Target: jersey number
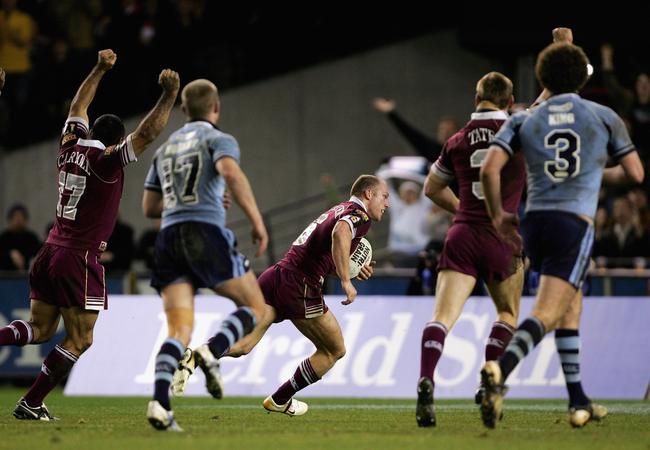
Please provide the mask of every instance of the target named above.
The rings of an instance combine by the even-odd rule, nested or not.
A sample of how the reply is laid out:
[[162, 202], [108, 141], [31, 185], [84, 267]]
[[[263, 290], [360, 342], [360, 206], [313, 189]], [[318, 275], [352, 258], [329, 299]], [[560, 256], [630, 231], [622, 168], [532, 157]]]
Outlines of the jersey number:
[[307, 227], [292, 244], [293, 245], [299, 246], [304, 244], [317, 227], [317, 226], [325, 221], [328, 217], [328, 213], [324, 213], [311, 223]]
[[[60, 217], [71, 220], [75, 220], [76, 216], [78, 203], [86, 188], [86, 177], [70, 173], [63, 171], [59, 171], [59, 200], [57, 204], [57, 216]], [[67, 190], [70, 192], [66, 206], [62, 204], [62, 199]]]
[[197, 189], [199, 174], [202, 167], [202, 159], [199, 151], [178, 156], [174, 162], [174, 158], [164, 158], [161, 162], [161, 168], [163, 176], [162, 184], [164, 208], [166, 209], [175, 207], [179, 201], [174, 189], [174, 174], [179, 174], [183, 175], [183, 184], [181, 187], [181, 200], [183, 204], [196, 204], [199, 200]]
[[[480, 168], [482, 165], [488, 153], [488, 149], [479, 149], [474, 151], [470, 157], [470, 166], [473, 168]], [[472, 182], [472, 192], [474, 196], [480, 200], [484, 199], [483, 189], [482, 185], [480, 181]]]
[[572, 130], [568, 129], [559, 129], [551, 132], [546, 135], [544, 142], [545, 148], [555, 151], [555, 159], [544, 162], [544, 170], [547, 176], [555, 182], [562, 182], [568, 178], [576, 176], [580, 171], [580, 136]]

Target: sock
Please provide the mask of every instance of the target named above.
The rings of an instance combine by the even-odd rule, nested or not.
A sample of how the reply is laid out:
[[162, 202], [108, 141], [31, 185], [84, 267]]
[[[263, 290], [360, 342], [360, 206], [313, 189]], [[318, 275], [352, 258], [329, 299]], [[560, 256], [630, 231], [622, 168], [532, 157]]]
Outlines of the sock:
[[436, 321], [427, 323], [423, 331], [421, 343], [421, 363], [420, 378], [424, 377], [429, 378], [433, 383], [433, 376], [434, 372], [443, 350], [445, 340], [448, 330], [442, 323]]
[[23, 346], [31, 343], [33, 339], [33, 330], [31, 324], [28, 322], [20, 320], [15, 320], [6, 326], [0, 329], [0, 346], [11, 345]]
[[516, 366], [542, 339], [545, 333], [544, 325], [537, 319], [532, 316], [523, 321], [516, 331], [505, 351], [499, 360], [499, 364], [501, 369], [504, 382]]
[[24, 397], [27, 404], [32, 407], [38, 407], [43, 403], [43, 399], [67, 376], [79, 357], [59, 345], [56, 345], [54, 349], [47, 355], [42, 365], [41, 372], [34, 383]]
[[569, 396], [569, 402], [570, 406], [585, 406], [591, 402], [584, 392], [581, 383], [579, 351], [580, 353], [580, 340], [578, 330], [570, 329], [557, 329], [555, 333], [555, 341], [562, 366], [563, 371]]
[[185, 348], [178, 340], [168, 337], [163, 343], [156, 358], [155, 371], [155, 386], [153, 399], [158, 401], [168, 412], [171, 408], [169, 397], [169, 388], [171, 384], [174, 372], [178, 368], [178, 364], [183, 355]]
[[214, 357], [219, 358], [225, 354], [233, 344], [251, 332], [256, 324], [255, 316], [250, 308], [246, 307], [240, 307], [233, 313], [228, 316], [222, 323], [219, 332], [209, 340], [207, 344]]
[[485, 348], [485, 361], [489, 361], [496, 360], [503, 354], [504, 350], [509, 343], [515, 331], [515, 328], [505, 322], [496, 320], [494, 323]]
[[299, 365], [291, 378], [278, 388], [276, 392], [272, 394], [272, 398], [276, 404], [281, 405], [285, 404], [292, 398], [295, 393], [311, 384], [316, 382], [321, 379], [316, 373], [313, 368], [309, 358], [307, 358]]

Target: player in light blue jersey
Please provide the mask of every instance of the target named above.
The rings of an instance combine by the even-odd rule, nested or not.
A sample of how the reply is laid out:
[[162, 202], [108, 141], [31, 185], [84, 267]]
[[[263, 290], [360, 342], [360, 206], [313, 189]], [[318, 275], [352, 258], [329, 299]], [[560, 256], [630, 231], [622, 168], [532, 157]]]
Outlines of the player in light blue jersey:
[[[581, 287], [588, 267], [593, 241], [593, 224], [601, 182], [616, 184], [628, 181], [640, 183], [644, 176], [643, 167], [622, 121], [611, 109], [583, 99], [575, 93], [587, 82], [587, 58], [581, 48], [568, 43], [554, 43], [541, 52], [536, 65], [537, 78], [549, 94], [549, 98], [535, 109], [514, 114], [495, 136], [481, 171], [481, 176], [487, 208], [494, 225], [503, 237], [515, 247], [521, 247], [522, 241], [516, 230], [517, 217], [504, 211], [501, 202], [500, 171], [514, 153], [523, 152], [528, 172], [528, 194], [525, 218], [522, 223], [523, 241], [532, 268], [542, 274], [533, 313], [521, 323], [501, 359], [486, 363], [480, 374], [487, 391], [481, 405], [482, 420], [486, 426], [493, 428], [501, 415], [503, 396], [506, 390], [504, 382], [515, 367], [541, 340], [546, 333], [556, 329], [556, 339], [569, 394], [569, 417], [571, 425], [581, 428], [590, 420], [603, 418], [607, 413], [606, 409], [591, 402], [582, 389], [579, 370], [579, 339], [577, 331], [581, 308]], [[615, 167], [604, 169], [609, 157], [618, 163]]]
[[149, 402], [147, 416], [150, 423], [158, 430], [180, 430], [174, 418], [169, 399], [169, 388], [175, 370], [191, 338], [194, 318], [194, 293], [199, 288], [209, 288], [235, 302], [239, 308], [224, 320], [218, 333], [206, 343], [195, 350], [195, 359], [206, 374], [207, 386], [212, 395], [219, 398], [222, 392], [221, 379], [217, 374], [218, 358], [228, 351], [231, 345], [251, 332], [264, 313], [264, 298], [246, 257], [237, 251], [234, 233], [225, 227], [224, 191], [227, 187], [252, 224], [252, 238], [257, 244], [257, 257], [266, 251], [268, 236], [247, 177], [240, 168], [240, 152], [236, 139], [216, 128], [220, 113], [220, 103], [216, 86], [208, 80], [199, 79], [189, 83], [182, 91], [182, 108], [189, 121], [172, 135], [157, 151], [145, 183], [143, 210], [148, 218], [162, 217], [161, 229], [155, 244], [152, 284], [162, 297], [170, 334], [161, 347], [156, 360], [155, 389], [153, 400]]

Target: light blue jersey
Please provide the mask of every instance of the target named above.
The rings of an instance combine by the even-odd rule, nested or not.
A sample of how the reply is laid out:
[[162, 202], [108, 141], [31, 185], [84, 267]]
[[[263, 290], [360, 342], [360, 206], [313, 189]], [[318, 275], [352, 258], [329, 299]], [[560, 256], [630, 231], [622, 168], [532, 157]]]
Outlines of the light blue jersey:
[[511, 116], [495, 136], [491, 143], [500, 147], [511, 155], [519, 151], [523, 152], [528, 170], [527, 181], [528, 189], [526, 211], [555, 210], [578, 214], [594, 218], [596, 212], [603, 171], [609, 155], [616, 160], [633, 151], [634, 147], [623, 122], [619, 116], [609, 108], [581, 98], [578, 94], [555, 95], [532, 111], [524, 111]]
[[220, 131], [207, 121], [191, 121], [173, 133], [169, 138], [155, 153], [145, 184], [145, 189], [159, 191], [163, 196], [162, 228], [178, 223], [192, 221], [208, 223], [225, 228], [226, 213], [223, 204], [223, 195], [226, 187], [224, 179], [216, 171], [215, 164], [221, 157], [233, 157], [239, 164], [240, 152], [237, 141], [231, 136]]

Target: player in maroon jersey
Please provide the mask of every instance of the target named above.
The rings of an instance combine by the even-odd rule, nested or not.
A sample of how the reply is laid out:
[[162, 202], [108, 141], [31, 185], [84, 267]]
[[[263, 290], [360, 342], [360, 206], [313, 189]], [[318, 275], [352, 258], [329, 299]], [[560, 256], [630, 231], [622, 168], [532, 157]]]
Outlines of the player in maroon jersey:
[[61, 316], [64, 322], [67, 336], [46, 356], [41, 372], [27, 394], [20, 399], [13, 413], [17, 419], [50, 421], [54, 419], [43, 403], [45, 396], [66, 377], [79, 357], [92, 344], [92, 333], [100, 310], [107, 309], [107, 301], [103, 267], [98, 261], [98, 255], [106, 249], [106, 244], [115, 224], [123, 186], [124, 166], [134, 161], [164, 129], [179, 89], [178, 73], [168, 69], [161, 71], [158, 82], [164, 91], [155, 106], [132, 133], [125, 137], [124, 125], [117, 116], [107, 114], [99, 117], [89, 130], [87, 111], [102, 78], [115, 64], [117, 56], [111, 49], [98, 52], [98, 62], [79, 88], [71, 104], [68, 118], [63, 129], [57, 158], [59, 198], [57, 204], [55, 222], [46, 242], [36, 257], [30, 275], [31, 318], [29, 322], [17, 320], [0, 330], [0, 345], [19, 345], [36, 344], [48, 341], [54, 334]]
[[[435, 426], [436, 422], [433, 400], [433, 374], [442, 352], [446, 335], [460, 316], [463, 307], [480, 277], [485, 282], [497, 309], [498, 317], [492, 328], [485, 352], [486, 360], [496, 359], [510, 340], [516, 323], [523, 284], [523, 267], [520, 248], [516, 249], [502, 241], [492, 225], [485, 206], [479, 176], [480, 168], [492, 138], [507, 118], [506, 111], [513, 102], [511, 81], [499, 72], [489, 72], [477, 82], [475, 102], [476, 109], [467, 125], [448, 140], [439, 158], [433, 165], [425, 183], [425, 192], [435, 203], [455, 214], [454, 223], [448, 231], [438, 268], [435, 310], [432, 318], [423, 331], [421, 353], [421, 366], [416, 413], [418, 426]], [[511, 158], [505, 170], [503, 192], [504, 209], [516, 213], [525, 183], [525, 165], [522, 157]], [[458, 198], [447, 185], [455, 178], [458, 184]]]
[[[293, 376], [262, 402], [265, 409], [293, 416], [306, 414], [308, 406], [292, 397], [296, 392], [317, 381], [334, 366], [337, 360], [345, 356], [345, 346], [339, 324], [324, 302], [322, 288], [326, 277], [331, 274], [337, 274], [347, 298], [341, 304], [348, 305], [355, 300], [357, 292], [350, 279], [349, 270], [349, 258], [361, 239], [369, 231], [372, 221], [380, 221], [389, 204], [388, 187], [384, 181], [372, 175], [361, 175], [352, 186], [350, 200], [335, 206], [322, 214], [307, 227], [293, 243], [286, 255], [277, 263], [266, 270], [258, 279], [267, 304], [266, 314], [251, 333], [233, 345], [226, 355], [236, 357], [248, 354], [259, 341], [272, 323], [290, 319], [301, 333], [315, 344], [316, 352], [300, 364]], [[174, 377], [172, 389], [177, 395], [183, 392], [187, 380], [195, 365], [191, 353], [187, 353]], [[366, 281], [373, 274], [371, 265], [362, 268], [359, 278]]]

